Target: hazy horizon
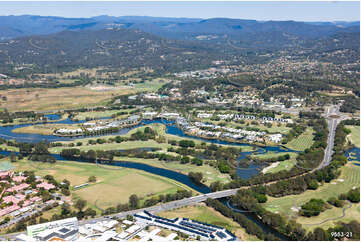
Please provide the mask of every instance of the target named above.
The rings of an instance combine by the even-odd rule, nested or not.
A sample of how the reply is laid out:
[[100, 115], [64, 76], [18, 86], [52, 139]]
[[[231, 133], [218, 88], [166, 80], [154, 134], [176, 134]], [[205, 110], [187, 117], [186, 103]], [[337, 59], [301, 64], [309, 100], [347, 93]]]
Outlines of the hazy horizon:
[[116, 17], [142, 17], [177, 18], [197, 18], [201, 19], [218, 18], [247, 19], [261, 21], [292, 21], [315, 22], [335, 22], [342, 21], [349, 22], [360, 21], [360, 2], [232, 2], [176, 2], [172, 1], [168, 2], [107, 2], [103, 1], [89, 2], [34, 2], [28, 1], [26, 2], [0, 2], [0, 16], [9, 16], [32, 15], [71, 18], [89, 18], [104, 15]]

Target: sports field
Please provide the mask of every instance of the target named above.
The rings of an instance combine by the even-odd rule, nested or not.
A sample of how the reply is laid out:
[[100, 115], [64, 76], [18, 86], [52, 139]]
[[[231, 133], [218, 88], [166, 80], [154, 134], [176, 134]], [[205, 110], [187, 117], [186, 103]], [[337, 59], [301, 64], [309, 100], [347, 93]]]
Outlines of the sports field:
[[314, 137], [312, 128], [308, 127], [305, 131], [304, 133], [303, 133], [298, 137], [292, 140], [288, 143], [285, 146], [292, 149], [300, 151], [303, 151], [308, 148], [311, 147], [314, 141], [313, 140]]
[[351, 132], [347, 137], [347, 139], [351, 141], [351, 143], [355, 145], [356, 147], [360, 147], [360, 126], [347, 126], [345, 127], [351, 130]]
[[[308, 201], [312, 198], [322, 199], [326, 201], [331, 197], [336, 197], [340, 194], [348, 191], [354, 187], [360, 187], [360, 172], [359, 167], [349, 163], [345, 166], [341, 168], [341, 176], [330, 183], [326, 183], [318, 188], [317, 190], [309, 190], [299, 195], [293, 195], [277, 198], [270, 197], [264, 207], [268, 210], [282, 214], [288, 217], [297, 217], [297, 222], [304, 224], [312, 224], [322, 222], [324, 217], [327, 218], [333, 218], [342, 215], [342, 209], [327, 210], [316, 217], [308, 218], [302, 217], [298, 217], [296, 209]], [[347, 209], [345, 218], [333, 220], [319, 225], [326, 228], [334, 225], [335, 222], [354, 219], [359, 220], [359, 213], [359, 209], [355, 208], [348, 210]], [[306, 229], [313, 229], [317, 227], [316, 225], [307, 225]], [[356, 212], [358, 212], [358, 216], [353, 216]], [[335, 211], [335, 215], [331, 213]]]
[[102, 209], [122, 203], [127, 202], [130, 195], [137, 194], [139, 198], [158, 194], [173, 193], [180, 189], [188, 189], [186, 186], [170, 179], [165, 178], [141, 171], [125, 168], [91, 164], [87, 163], [58, 161], [54, 164], [30, 162], [25, 159], [14, 163], [17, 171], [31, 170], [35, 171], [36, 175], [44, 176], [48, 174], [53, 175], [58, 182], [66, 179], [70, 181], [71, 187], [82, 184], [87, 182], [88, 178], [93, 175], [97, 177], [97, 182], [81, 189], [72, 191], [72, 201], [81, 198], [87, 200], [90, 207], [97, 209]]
[[232, 232], [240, 239], [246, 241], [250, 241], [259, 240], [255, 236], [247, 234], [245, 231], [245, 229], [231, 219], [224, 216], [220, 213], [211, 208], [204, 205], [195, 205], [193, 206], [189, 206], [176, 209], [169, 211], [158, 213], [158, 215], [163, 217], [170, 218], [183, 217], [192, 219], [211, 224], [217, 225], [226, 228]]

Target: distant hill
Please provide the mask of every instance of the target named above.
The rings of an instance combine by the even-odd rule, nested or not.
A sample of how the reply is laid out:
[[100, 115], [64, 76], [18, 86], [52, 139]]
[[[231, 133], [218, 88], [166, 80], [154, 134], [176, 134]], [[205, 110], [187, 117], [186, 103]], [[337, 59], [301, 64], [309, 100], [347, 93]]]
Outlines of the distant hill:
[[20, 16], [0, 16], [0, 38], [4, 39], [34, 35], [43, 35], [55, 33], [67, 30], [97, 30], [112, 27], [116, 27], [136, 29], [161, 36], [166, 38], [219, 41], [223, 41], [227, 39], [248, 41], [252, 42], [255, 35], [275, 33], [281, 36], [285, 35], [292, 39], [297, 38], [301, 39], [314, 38], [331, 35], [350, 27], [348, 31], [355, 32], [359, 32], [359, 22], [314, 22], [278, 21], [262, 21], [221, 18], [205, 19], [183, 18], [169, 18], [133, 16], [112, 17], [107, 15], [88, 18], [67, 18], [47, 16], [41, 16], [24, 15]]
[[[0, 73], [6, 73], [9, 69], [14, 70], [13, 66], [32, 65], [32, 70], [48, 71], [73, 69], [79, 67], [90, 67], [106, 66], [126, 69], [144, 67], [150, 67], [158, 71], [171, 72], [208, 68], [214, 60], [227, 60], [229, 64], [237, 63], [241, 60], [249, 63], [261, 63], [273, 58], [282, 52], [306, 58], [310, 57], [321, 60], [342, 63], [354, 62], [359, 56], [360, 47], [359, 28], [359, 22], [312, 23], [289, 21], [259, 21], [221, 18], [205, 19], [138, 17], [127, 16], [123, 17], [100, 16], [92, 18], [67, 18], [26, 15], [22, 16], [0, 16], [0, 63], [6, 63], [0, 66]], [[338, 50], [345, 50], [341, 56]], [[272, 58], [269, 53], [275, 54]]]
[[165, 39], [139, 30], [131, 29], [104, 29], [98, 30], [65, 31], [49, 35], [43, 35], [24, 37], [14, 39], [0, 42], [0, 63], [29, 64], [33, 64], [40, 69], [45, 70], [53, 68], [62, 69], [71, 69], [75, 67], [83, 67], [88, 68], [100, 66], [118, 67], [126, 69], [138, 67], [148, 67], [165, 71], [177, 71], [197, 67], [206, 67], [210, 65], [212, 60], [219, 58], [219, 56], [224, 56], [220, 51], [205, 44], [195, 42]]

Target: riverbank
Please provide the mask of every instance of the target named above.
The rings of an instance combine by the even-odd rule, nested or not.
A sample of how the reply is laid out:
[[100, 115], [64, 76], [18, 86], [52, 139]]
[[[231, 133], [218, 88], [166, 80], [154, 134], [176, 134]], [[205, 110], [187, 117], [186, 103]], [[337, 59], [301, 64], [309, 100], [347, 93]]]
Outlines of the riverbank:
[[149, 165], [156, 167], [172, 170], [176, 171], [185, 175], [188, 175], [189, 172], [202, 172], [206, 180], [205, 185], [209, 186], [212, 182], [219, 181], [222, 183], [226, 183], [231, 181], [230, 175], [220, 173], [218, 169], [208, 165], [204, 163], [202, 166], [198, 166], [190, 164], [182, 164], [178, 162], [174, 161], [175, 162], [170, 162], [160, 161], [156, 159], [145, 159], [129, 157], [116, 157], [115, 160], [120, 161], [127, 161], [141, 163]]
[[[153, 196], [157, 196], [161, 194], [174, 193], [179, 189], [191, 190], [195, 194], [199, 194], [195, 190], [181, 183], [171, 179], [139, 170], [128, 168], [109, 166], [111, 165], [99, 165], [92, 163], [83, 163], [75, 161], [58, 161], [54, 164], [28, 161], [25, 157], [23, 160], [13, 163], [15, 167], [14, 171], [34, 171], [36, 175], [43, 176], [48, 175], [52, 175], [56, 180], [61, 181], [65, 179], [70, 180], [71, 187], [88, 182], [89, 176], [96, 176], [98, 182], [91, 183], [86, 187], [71, 192], [71, 200], [75, 201], [80, 198], [88, 201], [89, 206], [100, 212], [98, 208], [104, 209], [111, 206], [115, 206], [119, 203], [127, 203], [130, 195], [135, 194], [141, 198], [149, 198]], [[7, 160], [3, 160], [5, 163]]]

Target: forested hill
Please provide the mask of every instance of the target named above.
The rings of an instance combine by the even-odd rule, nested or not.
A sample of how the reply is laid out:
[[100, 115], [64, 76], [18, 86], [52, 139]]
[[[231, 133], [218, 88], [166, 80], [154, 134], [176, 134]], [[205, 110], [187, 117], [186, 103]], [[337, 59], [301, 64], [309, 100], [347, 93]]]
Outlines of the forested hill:
[[[294, 56], [300, 59], [311, 59], [319, 61], [338, 63], [353, 63], [359, 61], [359, 22], [349, 23], [309, 23], [290, 21], [271, 21], [261, 22], [253, 20], [245, 20], [221, 18], [204, 20], [198, 19], [188, 19], [141, 17], [116, 17], [102, 16], [91, 18], [70, 18], [31, 16], [0, 16], [0, 36], [4, 36], [0, 43], [0, 73], [10, 74], [20, 69], [28, 68], [35, 72], [42, 72], [65, 71], [82, 67], [89, 68], [103, 66], [122, 68], [127, 71], [132, 68], [147, 67], [163, 72], [175, 72], [208, 68], [212, 65], [212, 61], [223, 60], [232, 65], [242, 63], [253, 64], [265, 63], [280, 56]], [[8, 39], [12, 32], [16, 36], [24, 36]], [[37, 35], [28, 35], [32, 33]]]
[[121, 67], [125, 69], [139, 67], [148, 67], [161, 70], [172, 71], [177, 71], [196, 67], [200, 68], [209, 66], [212, 60], [216, 59], [220, 56], [224, 56], [219, 50], [206, 44], [187, 41], [165, 39], [160, 37], [137, 30], [129, 29], [105, 29], [93, 31], [66, 31], [50, 35], [46, 35], [25, 37], [0, 42], [0, 63], [23, 64], [33, 64], [40, 68], [49, 69], [53, 68], [64, 69], [78, 67], [95, 67], [100, 66]]
[[314, 22], [280, 21], [263, 21], [221, 18], [204, 19], [176, 18], [143, 17], [129, 16], [114, 17], [108, 16], [100, 16], [89, 18], [67, 18], [48, 16], [40, 16], [25, 15], [21, 16], [0, 16], [0, 39], [6, 39], [24, 36], [37, 35], [45, 35], [59, 32], [67, 30], [97, 30], [109, 27], [117, 27], [137, 29], [167, 38], [186, 39], [220, 41], [227, 39], [241, 39], [245, 41], [251, 40], [257, 35], [271, 34], [292, 39], [298, 38], [303, 39], [315, 38], [332, 35], [340, 31], [344, 31], [359, 32], [359, 22]]

